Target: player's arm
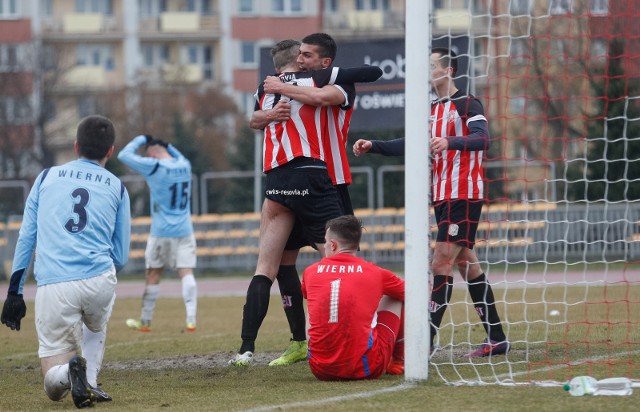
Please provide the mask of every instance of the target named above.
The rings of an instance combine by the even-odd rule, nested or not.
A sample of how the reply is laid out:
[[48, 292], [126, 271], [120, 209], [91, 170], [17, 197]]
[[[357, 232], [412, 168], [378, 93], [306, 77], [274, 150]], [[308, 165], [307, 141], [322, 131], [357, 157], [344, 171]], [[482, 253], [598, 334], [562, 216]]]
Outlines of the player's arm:
[[131, 230], [130, 203], [130, 199], [127, 191], [123, 184], [122, 188], [121, 199], [117, 212], [114, 233], [112, 239], [113, 249], [112, 254], [112, 258], [117, 271], [121, 270], [126, 264], [128, 260], [130, 246]]
[[1, 323], [13, 330], [20, 330], [21, 319], [26, 315], [26, 306], [23, 297], [23, 288], [26, 276], [27, 269], [31, 261], [36, 242], [37, 234], [37, 213], [39, 201], [39, 188], [49, 169], [47, 169], [39, 175], [34, 184], [27, 199], [14, 255], [12, 273], [7, 293], [7, 297], [4, 303], [0, 319]]
[[387, 141], [359, 139], [355, 142], [353, 147], [353, 151], [356, 156], [359, 156], [364, 153], [372, 153], [381, 154], [387, 156], [403, 156], [405, 153], [405, 138], [399, 138]]
[[158, 163], [157, 159], [141, 156], [136, 153], [138, 149], [147, 144], [151, 139], [146, 135], [139, 135], [126, 145], [118, 154], [118, 159], [135, 171], [145, 176], [151, 174], [156, 168]]
[[264, 88], [267, 93], [280, 94], [307, 105], [318, 106], [326, 106], [343, 105], [347, 99], [341, 89], [333, 85], [326, 86], [321, 88], [311, 87], [301, 87], [291, 84], [281, 82], [280, 78], [275, 76], [268, 76], [264, 82]]
[[366, 82], [372, 82], [378, 80], [383, 74], [382, 70], [376, 66], [359, 66], [361, 67], [347, 68], [338, 68], [336, 67], [332, 68], [332, 81], [328, 84], [344, 84]]
[[490, 135], [487, 122], [484, 116], [476, 116], [475, 119], [471, 118], [466, 122], [470, 133], [466, 136], [453, 136], [447, 137], [448, 145], [448, 150], [473, 151], [477, 151], [488, 150], [490, 146]]
[[289, 102], [281, 99], [272, 109], [264, 110], [259, 109], [253, 112], [249, 124], [250, 128], [259, 130], [263, 129], [272, 122], [282, 122], [287, 120], [290, 118], [291, 110], [291, 106]]
[[383, 294], [387, 295], [395, 299], [405, 302], [405, 281], [392, 272], [388, 270], [380, 268], [383, 273]]

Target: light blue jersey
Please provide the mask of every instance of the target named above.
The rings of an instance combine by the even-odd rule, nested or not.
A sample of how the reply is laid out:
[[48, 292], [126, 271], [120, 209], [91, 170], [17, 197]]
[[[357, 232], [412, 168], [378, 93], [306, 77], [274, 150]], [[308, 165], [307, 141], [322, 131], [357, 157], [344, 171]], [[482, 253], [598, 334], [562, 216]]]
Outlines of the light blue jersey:
[[130, 243], [130, 200], [125, 187], [117, 177], [94, 161], [80, 159], [44, 170], [36, 179], [28, 197], [14, 257], [10, 292], [22, 293], [26, 271], [35, 247], [35, 261], [34, 272], [38, 286], [91, 278], [105, 273], [114, 266], [119, 270], [125, 265], [128, 259]]
[[160, 159], [138, 155], [136, 151], [146, 144], [146, 137], [141, 135], [136, 137], [119, 152], [118, 158], [130, 168], [144, 176], [149, 187], [151, 199], [151, 215], [152, 221], [150, 231], [150, 235], [158, 237], [181, 237], [190, 236], [193, 232], [191, 216], [191, 163], [174, 146], [169, 145], [167, 149], [173, 159]]

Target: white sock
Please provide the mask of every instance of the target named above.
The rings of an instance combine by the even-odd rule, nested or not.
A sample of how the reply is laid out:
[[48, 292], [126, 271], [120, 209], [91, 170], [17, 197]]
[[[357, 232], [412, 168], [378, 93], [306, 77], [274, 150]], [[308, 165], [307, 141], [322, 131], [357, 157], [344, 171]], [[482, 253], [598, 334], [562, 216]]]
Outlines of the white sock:
[[68, 393], [70, 389], [69, 372], [69, 365], [68, 364], [56, 365], [49, 369], [46, 374], [44, 380], [44, 391], [51, 400], [56, 401], [62, 400]]
[[197, 301], [197, 287], [195, 279], [192, 273], [187, 275], [183, 276], [181, 281], [182, 287], [182, 291], [183, 299], [185, 304], [186, 312], [186, 323], [196, 323]]
[[102, 330], [98, 332], [93, 332], [83, 325], [83, 338], [81, 346], [83, 356], [86, 360], [86, 374], [88, 383], [93, 387], [97, 387], [97, 378], [100, 371], [105, 349], [106, 339], [106, 327]]
[[153, 284], [151, 285], [146, 285], [143, 297], [141, 316], [141, 320], [146, 321], [151, 321], [160, 289], [160, 284]]

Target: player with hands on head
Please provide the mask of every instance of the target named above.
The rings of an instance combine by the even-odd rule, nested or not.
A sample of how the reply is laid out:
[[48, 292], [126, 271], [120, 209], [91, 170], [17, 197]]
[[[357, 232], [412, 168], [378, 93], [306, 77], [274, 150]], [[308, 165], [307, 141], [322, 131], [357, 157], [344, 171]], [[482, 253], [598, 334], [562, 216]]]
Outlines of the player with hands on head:
[[[28, 268], [35, 249], [34, 275], [37, 285], [35, 301], [35, 321], [39, 344], [38, 354], [40, 358], [45, 392], [51, 400], [60, 401], [70, 392], [77, 408], [90, 407], [96, 402], [113, 400], [96, 383], [104, 355], [107, 325], [115, 299], [116, 273], [127, 263], [130, 243], [130, 201], [125, 187], [116, 176], [104, 168], [114, 151], [115, 131], [112, 122], [105, 117], [94, 115], [85, 118], [78, 124], [75, 147], [79, 159], [43, 170], [38, 176], [28, 196], [14, 256], [8, 295], [3, 307], [1, 321], [13, 330], [21, 330], [20, 320], [27, 314], [22, 292]], [[82, 356], [77, 355], [80, 348]]]
[[[471, 357], [482, 357], [505, 354], [510, 350], [510, 345], [506, 338], [497, 309], [492, 288], [480, 265], [477, 255], [473, 247], [485, 196], [483, 160], [484, 152], [490, 148], [490, 138], [488, 124], [483, 107], [479, 100], [458, 90], [453, 80], [457, 71], [457, 56], [447, 48], [433, 48], [431, 56], [431, 86], [437, 97], [430, 108], [432, 117], [430, 144], [432, 158], [432, 188], [431, 193], [438, 230], [432, 265], [434, 277], [430, 304], [431, 332], [431, 345], [432, 353], [434, 339], [452, 295], [453, 283], [453, 266], [456, 265], [461, 276], [466, 280], [469, 292], [487, 335], [485, 342], [464, 356]], [[353, 153], [357, 156], [368, 152], [391, 156], [403, 156], [405, 149], [405, 138], [386, 141], [359, 139], [353, 146]]]
[[[196, 265], [196, 245], [191, 216], [191, 182], [192, 178], [191, 163], [176, 147], [150, 135], [139, 135], [127, 144], [118, 155], [118, 159], [145, 178], [150, 191], [151, 203], [151, 224], [150, 233], [145, 252], [146, 281], [140, 319], [127, 319], [127, 326], [135, 330], [145, 332], [151, 331], [151, 322], [160, 289], [160, 276], [166, 266], [177, 269], [178, 274], [181, 279], [182, 293], [186, 314], [186, 330], [192, 332], [196, 330], [197, 286], [193, 272]], [[139, 149], [146, 150], [146, 157], [136, 153]]]
[[344, 215], [327, 222], [324, 247], [326, 256], [303, 271], [302, 292], [308, 303], [309, 321], [309, 364], [312, 372], [319, 380], [339, 380], [376, 379], [386, 372], [392, 374], [402, 374], [404, 370], [404, 345], [402, 327], [402, 312], [405, 293], [405, 281], [393, 273], [361, 258], [356, 256], [362, 233], [362, 224], [354, 215]]

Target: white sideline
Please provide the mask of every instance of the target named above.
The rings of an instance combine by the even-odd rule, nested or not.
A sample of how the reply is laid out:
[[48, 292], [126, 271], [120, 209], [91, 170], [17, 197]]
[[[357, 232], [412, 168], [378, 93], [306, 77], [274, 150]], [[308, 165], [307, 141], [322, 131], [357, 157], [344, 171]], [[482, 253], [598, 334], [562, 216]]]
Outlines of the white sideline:
[[284, 409], [291, 408], [310, 407], [322, 405], [324, 404], [372, 397], [381, 394], [405, 390], [416, 387], [416, 383], [408, 383], [406, 382], [399, 385], [379, 389], [371, 391], [333, 397], [307, 401], [299, 402], [294, 402], [285, 404], [264, 406], [256, 408], [245, 410], [245, 412], [258, 412]]

